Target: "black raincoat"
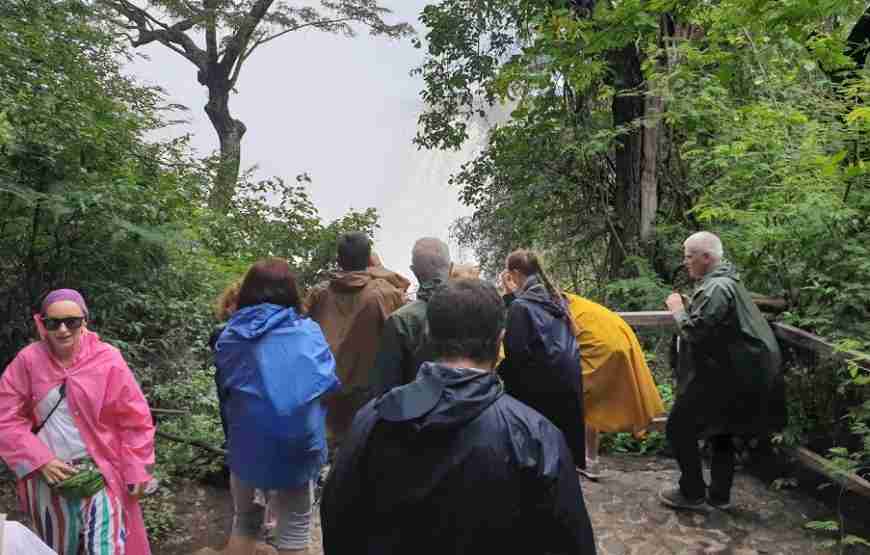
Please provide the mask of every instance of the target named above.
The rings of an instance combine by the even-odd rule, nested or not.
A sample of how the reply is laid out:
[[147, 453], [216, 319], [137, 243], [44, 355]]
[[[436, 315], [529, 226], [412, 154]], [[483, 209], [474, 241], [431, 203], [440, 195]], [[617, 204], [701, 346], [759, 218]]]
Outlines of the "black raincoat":
[[781, 429], [785, 423], [785, 399], [781, 368], [781, 353], [773, 332], [740, 280], [740, 276], [729, 262], [722, 262], [705, 276], [696, 286], [686, 310], [675, 315], [680, 337], [677, 402], [692, 405], [696, 420], [706, 436], [722, 434], [755, 435]]
[[553, 301], [544, 285], [535, 276], [531, 276], [509, 306], [504, 342], [505, 358], [498, 368], [498, 373], [503, 379], [509, 394], [538, 411], [551, 420], [564, 434], [576, 467], [585, 468], [585, 431], [581, 366], [579, 350], [566, 306]]
[[424, 363], [415, 381], [391, 391], [366, 405], [357, 415], [349, 435], [325, 484], [321, 508], [324, 555], [394, 555], [398, 554], [479, 555], [484, 553], [561, 554], [595, 554], [593, 533], [569, 451], [559, 430], [535, 411], [506, 394], [496, 374]]

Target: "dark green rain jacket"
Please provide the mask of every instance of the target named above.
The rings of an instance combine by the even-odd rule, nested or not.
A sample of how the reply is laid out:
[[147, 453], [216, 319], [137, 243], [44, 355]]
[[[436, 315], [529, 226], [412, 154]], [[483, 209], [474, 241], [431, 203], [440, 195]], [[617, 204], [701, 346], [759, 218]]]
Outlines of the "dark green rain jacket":
[[686, 311], [675, 315], [680, 334], [678, 381], [678, 401], [693, 404], [699, 423], [707, 435], [722, 434], [760, 434], [779, 429], [785, 424], [784, 389], [781, 375], [782, 355], [772, 329], [751, 298], [734, 267], [729, 262], [721, 262], [696, 285]]

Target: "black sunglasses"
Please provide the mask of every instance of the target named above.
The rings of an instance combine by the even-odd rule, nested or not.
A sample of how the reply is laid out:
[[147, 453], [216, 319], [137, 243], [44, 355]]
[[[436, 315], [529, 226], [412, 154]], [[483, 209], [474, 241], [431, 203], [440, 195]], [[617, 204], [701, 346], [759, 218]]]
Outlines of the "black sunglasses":
[[50, 331], [55, 331], [60, 328], [61, 324], [65, 325], [68, 330], [75, 330], [81, 327], [85, 319], [84, 317], [51, 318], [46, 317], [42, 320], [46, 329]]

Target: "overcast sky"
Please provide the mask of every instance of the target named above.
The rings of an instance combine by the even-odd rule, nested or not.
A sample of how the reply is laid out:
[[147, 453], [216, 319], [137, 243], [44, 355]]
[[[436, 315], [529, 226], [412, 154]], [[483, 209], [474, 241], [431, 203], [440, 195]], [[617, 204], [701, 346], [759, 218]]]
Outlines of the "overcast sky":
[[[448, 226], [458, 217], [470, 212], [458, 202], [456, 191], [447, 185], [447, 177], [474, 152], [475, 143], [459, 153], [419, 151], [411, 144], [421, 106], [422, 80], [408, 76], [411, 69], [420, 64], [424, 51], [413, 48], [410, 42], [370, 37], [363, 31], [352, 39], [311, 31], [292, 33], [261, 47], [244, 66], [238, 86], [239, 93], [231, 99], [231, 112], [248, 126], [243, 143], [243, 167], [259, 165], [259, 177], [280, 176], [292, 184], [297, 173], [308, 172], [314, 181], [309, 189], [323, 219], [332, 220], [351, 208], [376, 207], [381, 215], [381, 228], [374, 245], [387, 266], [411, 277], [409, 268], [412, 243], [421, 236], [435, 236], [448, 240]], [[156, 44], [142, 50], [151, 60], [137, 60], [129, 69], [143, 82], [163, 86], [171, 101], [189, 106], [189, 125], [172, 128], [174, 134], [193, 133], [193, 145], [201, 155], [217, 149], [217, 138], [203, 110], [207, 90], [197, 83], [193, 66], [178, 55]], [[394, 10], [397, 19], [411, 22], [420, 35], [426, 35], [417, 18], [427, 0], [385, 0], [384, 5]], [[461, 253], [453, 246], [454, 258], [469, 260], [471, 253]]]

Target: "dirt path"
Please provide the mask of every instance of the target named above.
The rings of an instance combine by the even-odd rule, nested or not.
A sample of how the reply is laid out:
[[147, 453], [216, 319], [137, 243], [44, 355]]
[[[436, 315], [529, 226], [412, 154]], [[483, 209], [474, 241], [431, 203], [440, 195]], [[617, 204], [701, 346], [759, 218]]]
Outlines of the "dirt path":
[[[822, 545], [823, 539], [804, 530], [803, 525], [809, 520], [830, 518], [831, 510], [797, 490], [774, 491], [753, 477], [738, 472], [734, 494], [735, 508], [727, 512], [715, 510], [705, 514], [677, 513], [659, 506], [656, 496], [658, 490], [676, 480], [678, 473], [673, 460], [653, 457], [603, 457], [609, 476], [598, 483], [584, 481], [582, 485], [601, 555], [664, 555], [717, 553], [735, 555], [842, 554], [837, 550], [827, 549]], [[154, 555], [187, 555], [204, 546], [220, 547], [224, 542], [232, 518], [228, 490], [192, 483], [173, 486], [165, 497], [155, 502], [154, 509], [167, 512], [167, 518], [181, 524], [180, 529], [153, 543]], [[0, 512], [9, 511], [15, 515], [10, 486], [6, 484], [0, 494]], [[313, 555], [322, 555], [318, 517], [315, 522]], [[870, 548], [853, 547], [841, 553], [869, 555]]]

